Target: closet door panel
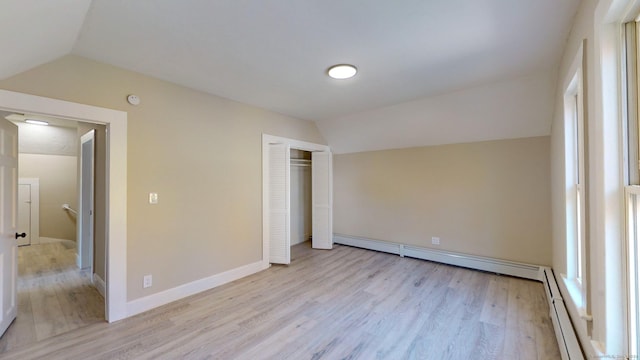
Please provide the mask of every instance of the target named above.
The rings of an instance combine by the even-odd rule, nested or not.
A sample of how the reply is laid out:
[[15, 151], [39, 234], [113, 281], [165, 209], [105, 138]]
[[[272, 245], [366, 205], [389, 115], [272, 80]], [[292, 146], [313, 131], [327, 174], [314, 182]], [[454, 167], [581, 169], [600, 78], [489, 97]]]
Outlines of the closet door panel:
[[286, 264], [290, 263], [290, 184], [289, 162], [290, 162], [289, 146], [284, 144], [270, 144], [269, 149], [269, 228], [269, 263]]
[[312, 159], [312, 247], [319, 249], [332, 249], [333, 242], [332, 229], [332, 156], [331, 152], [312, 152]]

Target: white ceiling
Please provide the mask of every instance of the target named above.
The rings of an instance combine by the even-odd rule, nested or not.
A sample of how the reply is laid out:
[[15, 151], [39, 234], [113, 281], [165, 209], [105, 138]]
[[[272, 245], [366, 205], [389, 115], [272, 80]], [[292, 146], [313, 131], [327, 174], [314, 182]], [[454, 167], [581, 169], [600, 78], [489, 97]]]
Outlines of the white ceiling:
[[[579, 0], [260, 0], [180, 0], [0, 0], [0, 46], [8, 56], [0, 57], [0, 79], [71, 53], [298, 118], [316, 121], [328, 143], [349, 141], [335, 135], [335, 121], [345, 122], [356, 116], [362, 124], [363, 117], [379, 109], [391, 117], [377, 124], [393, 138], [403, 134], [394, 130], [394, 113], [385, 108], [464, 89], [507, 81], [534, 73], [551, 72], [559, 61]], [[326, 77], [326, 68], [335, 63], [353, 63], [360, 69], [354, 79], [337, 81]], [[459, 142], [454, 135], [443, 142]], [[493, 139], [512, 135], [495, 133]], [[545, 126], [551, 119], [536, 119]], [[420, 145], [432, 144], [426, 140], [414, 142]]]
[[56, 59], [69, 53], [75, 44], [91, 2], [90, 0], [58, 0], [52, 1], [30, 0], [0, 0], [0, 47], [2, 54], [0, 58], [0, 79], [3, 79]]

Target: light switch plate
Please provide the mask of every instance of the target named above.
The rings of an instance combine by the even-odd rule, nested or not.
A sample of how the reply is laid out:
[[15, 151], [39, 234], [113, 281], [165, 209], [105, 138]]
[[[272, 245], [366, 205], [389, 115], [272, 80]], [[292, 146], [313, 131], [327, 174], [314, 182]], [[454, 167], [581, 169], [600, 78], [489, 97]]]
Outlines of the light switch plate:
[[153, 193], [149, 193], [149, 204], [157, 204], [158, 202], [158, 193], [152, 192]]

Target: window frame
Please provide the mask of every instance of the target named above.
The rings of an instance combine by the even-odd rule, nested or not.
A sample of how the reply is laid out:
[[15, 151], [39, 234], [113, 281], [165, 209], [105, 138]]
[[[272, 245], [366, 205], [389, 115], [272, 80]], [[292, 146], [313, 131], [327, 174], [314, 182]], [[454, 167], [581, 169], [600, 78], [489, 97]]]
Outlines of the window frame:
[[623, 123], [626, 161], [625, 168], [625, 186], [624, 190], [625, 218], [626, 285], [627, 319], [626, 329], [627, 333], [627, 347], [629, 354], [640, 355], [640, 275], [638, 271], [640, 267], [640, 131], [640, 71], [640, 29], [640, 24], [638, 18], [623, 24], [624, 44], [623, 57], [624, 61], [623, 72], [623, 97], [625, 111]]
[[587, 287], [588, 283], [587, 270], [588, 262], [586, 245], [587, 241], [587, 220], [586, 216], [588, 191], [586, 176], [586, 151], [584, 101], [583, 47], [581, 44], [574, 61], [575, 66], [570, 79], [564, 90], [565, 154], [565, 167], [566, 201], [565, 208], [566, 230], [566, 274], [561, 274], [567, 289], [575, 305], [583, 317], [587, 315]]

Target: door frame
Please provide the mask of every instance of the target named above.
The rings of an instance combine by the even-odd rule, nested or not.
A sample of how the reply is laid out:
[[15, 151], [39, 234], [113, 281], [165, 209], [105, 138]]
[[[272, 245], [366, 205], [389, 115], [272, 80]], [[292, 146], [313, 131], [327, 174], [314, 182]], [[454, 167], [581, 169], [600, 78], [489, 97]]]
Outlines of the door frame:
[[105, 317], [108, 322], [113, 322], [127, 317], [127, 254], [126, 250], [127, 246], [127, 112], [116, 110], [4, 90], [0, 89], [0, 110], [45, 115], [71, 120], [107, 125], [107, 181], [106, 185], [107, 201], [107, 232], [106, 236], [107, 258], [105, 310]]
[[31, 245], [35, 245], [40, 244], [39, 227], [39, 178], [18, 178], [18, 185], [30, 185], [30, 197], [31, 201], [30, 208], [30, 233]]
[[[270, 266], [269, 258], [270, 256], [269, 252], [270, 240], [269, 231], [270, 227], [269, 208], [269, 185], [268, 181], [269, 177], [269, 144], [287, 144], [289, 149], [294, 149], [312, 152], [330, 152], [330, 147], [326, 145], [318, 144], [294, 139], [270, 135], [262, 133], [262, 193], [263, 197], [262, 204], [263, 205], [262, 212], [263, 225], [262, 228], [263, 238], [262, 247], [263, 251], [262, 260], [264, 267]], [[287, 190], [290, 192], [290, 186]]]

